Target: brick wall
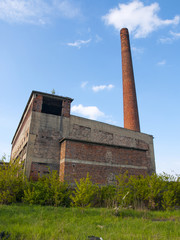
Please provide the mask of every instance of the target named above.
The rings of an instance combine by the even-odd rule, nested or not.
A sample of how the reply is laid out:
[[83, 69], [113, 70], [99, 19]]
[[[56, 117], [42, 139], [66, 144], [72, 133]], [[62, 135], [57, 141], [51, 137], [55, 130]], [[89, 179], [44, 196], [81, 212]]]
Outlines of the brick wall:
[[143, 174], [143, 175], [148, 173], [149, 163], [150, 159], [148, 158], [146, 150], [141, 150], [137, 149], [106, 145], [107, 144], [98, 144], [72, 140], [64, 140], [61, 144], [61, 151], [62, 153], [60, 163], [60, 179], [72, 182], [76, 179], [78, 180], [83, 177], [86, 177], [88, 171], [94, 182], [101, 184], [110, 183], [115, 180], [115, 176], [128, 170], [129, 174]]
[[135, 85], [133, 69], [130, 46], [128, 29], [124, 28], [122, 28], [120, 33], [121, 39], [121, 47], [122, 63], [122, 67], [123, 87], [123, 97], [124, 117], [124, 127], [135, 131], [140, 131], [140, 126], [139, 122], [138, 109], [137, 102]]
[[37, 95], [34, 100], [33, 103], [33, 111], [40, 112], [41, 112], [42, 108], [43, 96], [41, 95]]
[[89, 165], [85, 164], [75, 163], [76, 164], [69, 163], [65, 163], [64, 165], [65, 175], [64, 179], [60, 177], [61, 181], [62, 179], [68, 181], [66, 182], [74, 183], [75, 178], [78, 182], [81, 178], [88, 176], [87, 175], [88, 172], [92, 179], [93, 184], [94, 183], [101, 184], [110, 184], [115, 183], [117, 175], [122, 174], [128, 171], [129, 175], [146, 175], [147, 171], [143, 169], [139, 169], [125, 168], [126, 167], [121, 168], [106, 166]]
[[63, 100], [62, 107], [62, 116], [67, 117], [69, 118], [70, 116], [70, 109], [71, 101], [69, 100]]
[[31, 168], [30, 177], [32, 180], [37, 181], [39, 177], [43, 177], [41, 176], [48, 174], [52, 171], [55, 170], [59, 172], [59, 164], [45, 163], [36, 162], [32, 162], [31, 164]]
[[[40, 112], [42, 111], [43, 97], [43, 95], [37, 95], [34, 100], [33, 103], [33, 111]], [[71, 101], [66, 99], [62, 101], [62, 116], [67, 117], [69, 118], [70, 116], [70, 109]]]

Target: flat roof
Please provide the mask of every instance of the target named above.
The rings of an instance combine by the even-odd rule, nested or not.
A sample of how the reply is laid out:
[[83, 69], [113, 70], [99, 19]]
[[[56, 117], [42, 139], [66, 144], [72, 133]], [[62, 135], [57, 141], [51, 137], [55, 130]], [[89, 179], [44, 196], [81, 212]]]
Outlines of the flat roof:
[[72, 102], [74, 99], [67, 97], [57, 95], [53, 94], [46, 93], [38, 91], [33, 90], [30, 96], [30, 100], [33, 94], [37, 94], [45, 96], [47, 96], [59, 99], [64, 100], [70, 100]]

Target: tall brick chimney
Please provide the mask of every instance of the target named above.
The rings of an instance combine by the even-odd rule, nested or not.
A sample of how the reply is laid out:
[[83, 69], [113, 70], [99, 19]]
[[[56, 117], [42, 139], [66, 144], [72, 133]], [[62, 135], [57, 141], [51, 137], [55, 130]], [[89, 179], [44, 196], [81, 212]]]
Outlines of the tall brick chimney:
[[140, 132], [140, 128], [138, 110], [137, 102], [135, 85], [133, 69], [130, 46], [128, 29], [126, 28], [122, 28], [120, 32], [121, 42], [121, 48], [122, 64], [122, 68], [123, 88], [123, 98], [124, 118], [124, 128]]

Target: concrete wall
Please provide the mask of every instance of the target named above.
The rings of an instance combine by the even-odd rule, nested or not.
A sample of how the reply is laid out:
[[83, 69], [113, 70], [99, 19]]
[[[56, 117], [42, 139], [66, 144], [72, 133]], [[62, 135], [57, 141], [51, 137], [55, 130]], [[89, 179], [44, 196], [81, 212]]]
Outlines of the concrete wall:
[[65, 118], [70, 116], [70, 105], [73, 99], [63, 97], [50, 94], [32, 91], [18, 126], [12, 142], [12, 148], [11, 159], [20, 157], [20, 159], [25, 161], [25, 170], [27, 177], [31, 176], [33, 179], [37, 179], [38, 175], [46, 174], [49, 170], [48, 169], [52, 170], [56, 169], [59, 172], [59, 164], [60, 146], [59, 139], [62, 138], [62, 134], [63, 130], [62, 125], [62, 115]]
[[26, 158], [27, 150], [27, 146], [29, 138], [29, 131], [30, 127], [31, 119], [33, 104], [33, 99], [32, 99], [27, 108], [22, 118], [15, 134], [12, 142], [11, 159], [12, 160], [17, 159], [15, 158], [20, 158], [20, 160], [25, 160]]
[[[32, 112], [31, 124], [30, 129], [28, 146], [27, 153], [27, 159], [26, 172], [27, 176], [31, 176], [36, 175], [36, 172], [33, 166], [32, 169], [33, 173], [31, 173], [31, 169], [32, 163], [40, 163], [37, 171], [39, 171], [40, 175], [44, 171], [44, 167], [41, 163], [46, 163], [51, 169], [51, 163], [53, 167], [53, 169], [59, 170], [59, 164], [60, 146], [59, 139], [61, 138], [60, 133], [61, 120], [61, 116], [59, 116], [48, 114], [37, 112]], [[54, 165], [56, 165], [55, 169]], [[42, 170], [41, 168], [42, 165]]]
[[92, 142], [109, 144], [131, 148], [139, 149], [148, 151], [148, 155], [151, 160], [151, 165], [152, 171], [155, 171], [154, 151], [153, 144], [153, 136], [151, 135], [146, 134], [133, 131], [123, 128], [108, 124], [79, 117], [71, 115], [70, 119], [69, 120], [69, 126], [66, 131], [63, 135], [65, 137], [69, 137], [72, 139], [76, 139], [88, 141]]

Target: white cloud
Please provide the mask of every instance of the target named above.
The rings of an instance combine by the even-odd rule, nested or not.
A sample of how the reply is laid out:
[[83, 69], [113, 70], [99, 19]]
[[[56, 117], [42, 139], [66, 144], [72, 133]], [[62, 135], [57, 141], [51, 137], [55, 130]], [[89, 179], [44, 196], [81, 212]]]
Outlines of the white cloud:
[[72, 106], [71, 110], [73, 114], [74, 113], [77, 114], [81, 116], [86, 117], [91, 119], [96, 120], [101, 117], [104, 117], [105, 115], [104, 113], [99, 110], [96, 106], [88, 106], [86, 107], [81, 104], [77, 105]]
[[102, 41], [102, 39], [97, 33], [95, 37], [95, 42], [98, 43]]
[[130, 32], [132, 32], [135, 38], [140, 38], [147, 37], [147, 35], [159, 28], [159, 27], [174, 24], [174, 25], [178, 24], [180, 20], [180, 16], [176, 16], [172, 19], [166, 19], [164, 20], [159, 17], [157, 13], [160, 9], [159, 4], [157, 3], [152, 3], [151, 5], [145, 6], [144, 5], [142, 1], [138, 0], [134, 0], [127, 4], [119, 4], [118, 7], [109, 10], [109, 12], [104, 16], [102, 18], [107, 25], [112, 25], [118, 30], [125, 27], [129, 29]]
[[78, 40], [72, 43], [67, 43], [68, 46], [76, 47], [80, 49], [82, 46], [83, 45], [85, 45], [91, 42], [91, 39], [87, 39], [89, 40]]
[[163, 37], [159, 39], [159, 42], [164, 43], [169, 43], [169, 44], [173, 42], [174, 40], [174, 38], [170, 37]]
[[163, 60], [159, 62], [158, 61], [157, 65], [162, 66], [166, 64], [166, 60]]
[[110, 84], [108, 85], [104, 85], [94, 86], [93, 85], [92, 90], [95, 92], [101, 91], [106, 89], [109, 90], [110, 90], [115, 87], [113, 86], [115, 85]]
[[73, 18], [79, 15], [80, 13], [80, 9], [75, 6], [68, 0], [54, 0], [53, 2], [55, 7], [59, 10], [61, 14], [68, 18]]
[[176, 33], [172, 31], [168, 32], [170, 33], [170, 36], [168, 37], [163, 37], [158, 40], [162, 43], [171, 43], [175, 40], [180, 38], [180, 33], [177, 33], [176, 31]]
[[48, 1], [44, 0], [0, 0], [0, 19], [4, 21], [11, 22], [20, 23], [41, 24], [39, 25], [45, 24], [49, 21], [50, 17], [59, 16], [63, 16], [68, 18], [72, 18], [78, 15], [80, 11], [67, 0], [52, 0]]
[[81, 88], [85, 88], [88, 83], [88, 81], [83, 82], [81, 84]]
[[49, 6], [44, 2], [40, 0], [41, 1], [36, 1], [14, 0], [1, 0], [0, 3], [0, 19], [10, 22], [20, 22], [33, 23], [38, 22], [42, 24], [43, 22], [44, 24], [43, 18], [45, 15], [49, 13]]
[[132, 46], [132, 51], [138, 54], [142, 54], [144, 51], [144, 49], [143, 48], [139, 48], [134, 46]]
[[177, 33], [170, 31], [170, 34], [175, 38], [180, 38], [180, 33]]

